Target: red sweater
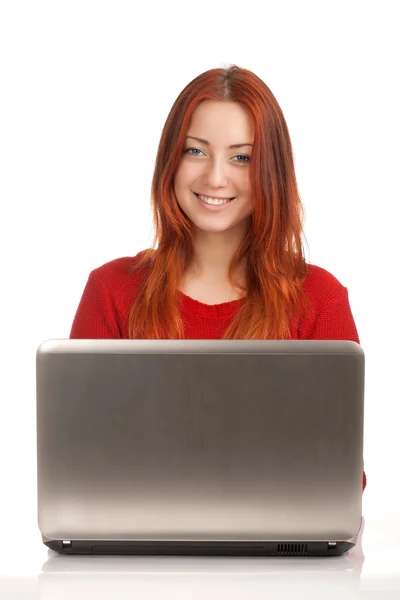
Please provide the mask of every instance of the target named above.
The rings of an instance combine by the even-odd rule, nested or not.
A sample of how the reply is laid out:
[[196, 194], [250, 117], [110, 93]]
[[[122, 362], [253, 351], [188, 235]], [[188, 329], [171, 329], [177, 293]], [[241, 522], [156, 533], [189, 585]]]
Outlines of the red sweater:
[[[70, 339], [128, 339], [127, 322], [127, 315], [135, 293], [140, 285], [141, 277], [140, 273], [129, 273], [128, 268], [136, 257], [123, 257], [111, 261], [94, 270], [90, 274], [73, 321]], [[320, 267], [310, 264], [310, 271], [304, 283], [304, 289], [311, 302], [311, 306], [305, 318], [293, 320], [291, 324], [291, 339], [349, 340], [360, 344], [358, 334], [349, 303], [348, 291], [331, 273]], [[183, 301], [181, 309], [185, 324], [185, 339], [220, 339], [243, 299], [212, 305], [205, 304], [178, 292], [182, 297]], [[363, 471], [363, 492], [366, 485], [366, 475]]]

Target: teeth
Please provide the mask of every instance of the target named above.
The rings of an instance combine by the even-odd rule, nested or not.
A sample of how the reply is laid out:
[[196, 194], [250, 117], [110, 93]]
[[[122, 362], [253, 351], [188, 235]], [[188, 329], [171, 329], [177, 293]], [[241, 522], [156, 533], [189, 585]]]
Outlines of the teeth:
[[209, 204], [217, 205], [221, 205], [226, 203], [230, 201], [230, 199], [220, 200], [222, 199], [215, 199], [213, 198], [200, 195], [197, 196], [203, 201]]

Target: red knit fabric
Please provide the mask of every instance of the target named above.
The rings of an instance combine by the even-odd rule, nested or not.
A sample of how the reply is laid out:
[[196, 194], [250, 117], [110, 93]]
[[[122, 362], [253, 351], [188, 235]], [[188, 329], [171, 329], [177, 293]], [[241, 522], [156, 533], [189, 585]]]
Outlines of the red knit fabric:
[[[136, 257], [123, 257], [111, 261], [94, 270], [90, 274], [73, 321], [70, 339], [128, 339], [127, 317], [130, 306], [141, 282], [141, 275], [137, 273], [129, 274], [128, 269], [132, 264]], [[358, 334], [349, 303], [348, 290], [330, 273], [321, 267], [310, 265], [310, 271], [304, 283], [304, 289], [312, 304], [305, 318], [294, 319], [291, 324], [291, 339], [349, 340], [360, 344]], [[193, 299], [178, 291], [177, 293], [182, 301], [181, 312], [185, 326], [185, 339], [220, 339], [244, 299], [212, 305], [205, 304]], [[366, 476], [363, 470], [363, 492], [366, 485]]]

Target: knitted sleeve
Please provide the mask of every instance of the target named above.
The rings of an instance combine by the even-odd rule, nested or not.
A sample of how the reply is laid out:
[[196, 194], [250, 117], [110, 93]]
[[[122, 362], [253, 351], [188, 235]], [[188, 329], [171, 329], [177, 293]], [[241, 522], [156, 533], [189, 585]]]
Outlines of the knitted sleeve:
[[350, 306], [348, 296], [348, 290], [344, 286], [341, 291], [337, 294], [325, 305], [317, 316], [310, 339], [331, 340], [346, 340], [353, 341], [359, 344], [360, 343], [358, 334]]
[[117, 311], [109, 291], [99, 273], [96, 270], [91, 272], [89, 276], [74, 318], [70, 334], [70, 339], [118, 339], [122, 337], [117, 318]]
[[[313, 331], [310, 339], [331, 340], [346, 340], [353, 341], [360, 344], [359, 337], [350, 306], [347, 287], [344, 287], [339, 293], [323, 307], [316, 319]], [[362, 491], [364, 491], [367, 481], [363, 463]]]

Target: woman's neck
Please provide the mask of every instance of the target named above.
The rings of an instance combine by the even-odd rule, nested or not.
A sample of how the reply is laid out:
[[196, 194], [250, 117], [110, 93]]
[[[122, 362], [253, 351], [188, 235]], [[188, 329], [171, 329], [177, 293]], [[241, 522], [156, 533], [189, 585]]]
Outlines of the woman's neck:
[[228, 282], [228, 275], [230, 264], [237, 249], [243, 239], [243, 233], [239, 233], [231, 231], [219, 233], [206, 232], [200, 231], [196, 237], [193, 244], [194, 254], [194, 260], [188, 271], [188, 275], [192, 277], [205, 280], [211, 282]]

